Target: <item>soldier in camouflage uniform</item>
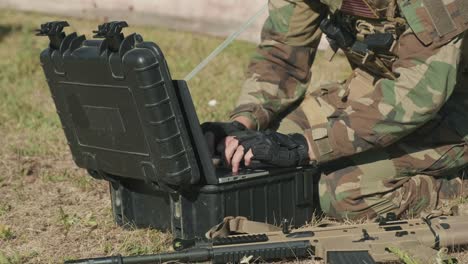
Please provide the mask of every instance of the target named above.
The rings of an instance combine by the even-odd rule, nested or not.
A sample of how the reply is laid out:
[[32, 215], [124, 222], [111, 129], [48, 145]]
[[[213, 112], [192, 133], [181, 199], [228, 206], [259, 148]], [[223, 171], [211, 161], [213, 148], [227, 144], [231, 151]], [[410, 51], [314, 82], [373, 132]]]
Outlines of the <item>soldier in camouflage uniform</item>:
[[[262, 41], [251, 61], [246, 82], [236, 108], [230, 118], [256, 130], [277, 129], [280, 140], [286, 134], [303, 135], [307, 142], [305, 147], [311, 162], [321, 165], [324, 171], [319, 186], [321, 208], [326, 214], [340, 219], [371, 218], [390, 212], [398, 214], [417, 214], [424, 210], [440, 207], [441, 200], [455, 197], [462, 192], [463, 185], [458, 175], [468, 162], [468, 118], [466, 111], [468, 104], [468, 40], [464, 41], [464, 32], [468, 25], [468, 10], [461, 0], [270, 0], [270, 13], [262, 31]], [[352, 43], [339, 46], [344, 52], [354, 70], [352, 76], [344, 82], [324, 86], [310, 94], [306, 94], [311, 75], [310, 71], [322, 33], [320, 27], [325, 20], [352, 37]], [[268, 135], [262, 139], [263, 132], [256, 132], [256, 141], [245, 140], [242, 136], [226, 138], [226, 158], [236, 172], [242, 159], [247, 166], [256, 159], [268, 162], [272, 148], [255, 148], [263, 142], [277, 142]], [[303, 143], [291, 138], [279, 142], [291, 142], [279, 156], [293, 158], [297, 161], [287, 165], [302, 165], [301, 154], [288, 152]], [[392, 45], [373, 49], [365, 40], [372, 40], [375, 35], [381, 40], [392, 35]], [[327, 35], [331, 40], [340, 42], [340, 38]], [[276, 156], [275, 165], [283, 165]]]

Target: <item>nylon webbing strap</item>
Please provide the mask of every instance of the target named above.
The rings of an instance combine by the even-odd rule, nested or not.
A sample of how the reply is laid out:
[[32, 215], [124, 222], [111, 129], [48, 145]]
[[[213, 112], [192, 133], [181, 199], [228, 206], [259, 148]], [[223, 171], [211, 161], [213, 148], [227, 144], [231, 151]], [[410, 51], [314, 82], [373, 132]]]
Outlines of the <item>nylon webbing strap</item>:
[[281, 229], [279, 227], [265, 223], [259, 222], [251, 221], [244, 217], [239, 217], [241, 216], [235, 217], [229, 216], [224, 218], [223, 222], [211, 228], [205, 235], [209, 239], [220, 237], [226, 237], [233, 234], [240, 233], [252, 234], [255, 233], [262, 233], [274, 231], [280, 231]]
[[327, 114], [332, 114], [330, 113], [325, 113], [327, 110], [322, 107], [321, 106], [318, 101], [317, 101], [319, 97], [318, 98], [312, 97], [307, 97], [302, 103], [301, 108], [305, 109], [310, 111], [311, 112], [307, 112], [306, 117], [309, 123], [312, 127], [327, 124], [328, 122]]
[[268, 9], [268, 1], [264, 6], [245, 22], [238, 30], [233, 33], [211, 53], [198, 65], [183, 79], [188, 82], [191, 79], [197, 74], [210, 62], [220, 53], [228, 46], [242, 33]]
[[316, 158], [321, 159], [319, 158], [334, 151], [328, 137], [328, 131], [327, 126], [328, 122], [327, 113], [324, 112], [333, 110], [328, 110], [324, 107], [321, 106], [317, 100], [324, 100], [319, 97], [308, 97], [302, 102], [301, 107], [307, 110], [306, 118], [311, 126], [311, 133], [312, 139], [316, 146], [320, 156]]
[[423, 4], [427, 11], [434, 24], [439, 35], [441, 37], [447, 34], [456, 30], [456, 27], [445, 5], [442, 0], [422, 0]]

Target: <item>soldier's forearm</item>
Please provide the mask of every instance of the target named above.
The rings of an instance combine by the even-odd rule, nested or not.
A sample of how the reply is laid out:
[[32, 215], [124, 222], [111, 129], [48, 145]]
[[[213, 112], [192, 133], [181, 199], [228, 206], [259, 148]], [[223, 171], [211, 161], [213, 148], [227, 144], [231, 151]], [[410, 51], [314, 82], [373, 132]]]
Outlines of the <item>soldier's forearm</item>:
[[264, 25], [262, 32], [262, 40], [252, 57], [248, 69], [248, 77], [244, 85], [236, 108], [231, 114], [231, 120], [241, 116], [252, 118], [257, 129], [261, 130], [270, 127], [277, 119], [290, 110], [304, 98], [311, 75], [310, 70], [321, 36], [319, 24], [326, 12], [326, 8], [321, 3], [302, 0], [298, 1], [274, 1], [270, 3], [269, 8], [270, 15]]

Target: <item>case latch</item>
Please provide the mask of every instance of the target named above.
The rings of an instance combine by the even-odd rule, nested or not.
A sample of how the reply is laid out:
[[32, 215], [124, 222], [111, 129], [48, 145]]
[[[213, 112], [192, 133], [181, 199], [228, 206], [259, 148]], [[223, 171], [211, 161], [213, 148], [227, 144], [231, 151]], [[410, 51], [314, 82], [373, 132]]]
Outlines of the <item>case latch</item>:
[[98, 26], [98, 30], [93, 31], [94, 34], [95, 32], [94, 38], [105, 38], [105, 43], [107, 44], [107, 48], [113, 52], [117, 52], [119, 49], [121, 43], [124, 39], [124, 35], [121, 32], [123, 28], [128, 27], [128, 26], [127, 22], [123, 21], [112, 21]]
[[66, 21], [51, 21], [53, 22], [48, 22], [44, 24], [41, 24], [41, 28], [36, 30], [36, 35], [39, 36], [48, 36], [50, 41], [50, 47], [54, 49], [59, 49], [63, 39], [64, 39], [66, 35], [63, 31], [64, 28], [69, 26], [68, 22]]

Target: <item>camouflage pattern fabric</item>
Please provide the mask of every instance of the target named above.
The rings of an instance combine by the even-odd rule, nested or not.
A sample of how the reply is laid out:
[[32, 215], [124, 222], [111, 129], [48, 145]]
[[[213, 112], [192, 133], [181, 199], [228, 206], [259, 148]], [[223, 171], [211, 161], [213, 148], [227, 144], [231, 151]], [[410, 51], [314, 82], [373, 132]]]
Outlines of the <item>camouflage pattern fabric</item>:
[[[468, 76], [468, 41], [458, 38], [443, 46], [424, 46], [410, 30], [400, 40], [399, 60], [395, 64], [395, 71], [401, 75], [397, 80], [363, 78], [359, 70], [344, 84], [329, 85], [314, 93], [307, 95], [303, 103], [280, 124], [279, 133], [304, 133], [313, 144], [314, 151], [320, 163], [330, 162], [325, 167], [331, 168], [322, 175], [319, 186], [321, 206], [324, 212], [339, 219], [350, 218], [374, 217], [390, 212], [401, 214], [417, 214], [426, 209], [433, 209], [441, 206], [440, 198], [449, 198], [463, 193], [461, 180], [455, 175], [468, 164], [468, 118], [465, 113], [468, 106], [468, 92], [465, 86]], [[370, 93], [368, 87], [373, 87]]]
[[[445, 208], [449, 200], [464, 194], [463, 183], [456, 173], [447, 173], [452, 170], [456, 171], [460, 167], [444, 167], [438, 171], [441, 165], [436, 164], [436, 156], [433, 150], [424, 150], [417, 153], [409, 153], [399, 157], [397, 153], [402, 150], [395, 146], [395, 149], [370, 151], [342, 161], [334, 166], [329, 166], [330, 170], [325, 170], [320, 180], [319, 188], [320, 202], [322, 211], [328, 215], [337, 219], [353, 219], [372, 218], [392, 212], [399, 216], [418, 216], [422, 211], [430, 212], [431, 210]], [[429, 166], [428, 168], [412, 167], [414, 163], [420, 166], [424, 164]], [[434, 178], [430, 173], [440, 175]], [[446, 161], [451, 159], [445, 156]]]
[[[400, 49], [398, 53], [399, 59], [394, 65], [394, 71], [399, 74], [398, 80], [382, 79], [377, 80], [372, 91], [359, 98], [350, 99], [353, 92], [359, 92], [359, 87], [353, 88], [353, 80], [347, 82], [349, 86], [324, 87], [317, 93], [310, 95], [303, 103], [301, 107], [310, 123], [310, 129], [305, 132], [312, 143], [312, 147], [319, 163], [351, 155], [375, 148], [382, 148], [390, 145], [417, 130], [430, 121], [430, 125], [447, 115], [463, 114], [458, 103], [449, 101], [456, 87], [457, 75], [460, 52], [461, 39], [456, 39], [450, 43], [440, 47], [436, 45], [424, 46], [411, 31], [407, 31], [400, 39], [399, 44]], [[446, 113], [448, 108], [455, 104], [454, 112]], [[317, 120], [317, 112], [322, 114], [321, 120]], [[463, 90], [461, 83], [457, 89]], [[462, 124], [453, 124], [456, 126], [465, 126]]]
[[311, 77], [310, 69], [316, 53], [317, 48], [321, 38], [321, 33], [318, 29], [319, 23], [326, 13], [326, 7], [315, 1], [300, 1], [270, 0], [269, 5], [270, 15], [264, 25], [262, 33], [262, 40], [256, 52], [252, 57], [248, 70], [248, 78], [243, 87], [242, 93], [238, 102], [238, 107], [232, 111], [231, 119], [240, 116], [246, 116], [256, 123], [258, 129], [265, 129], [273, 124], [283, 117], [303, 100]]
[[[468, 40], [464, 40], [462, 32], [450, 35], [449, 40], [438, 37], [428, 42], [421, 39], [421, 32], [429, 32], [413, 24], [399, 36], [394, 52], [397, 58], [390, 68], [397, 78], [387, 78], [366, 69], [365, 65], [355, 65], [355, 72], [346, 82], [327, 85], [304, 97], [306, 84], [310, 79], [309, 69], [312, 63], [320, 37], [318, 25], [328, 8], [317, 1], [285, 0], [271, 0], [270, 5], [270, 16], [265, 25], [260, 46], [249, 67], [249, 78], [245, 83], [238, 107], [234, 110], [231, 117], [247, 116], [256, 122], [258, 129], [272, 128], [285, 115], [280, 124], [278, 131], [284, 133], [303, 133], [312, 144], [312, 149], [319, 163], [326, 168], [320, 182], [321, 205], [324, 212], [337, 218], [354, 218], [371, 217], [390, 212], [416, 214], [424, 210], [440, 206], [440, 198], [449, 198], [462, 192], [460, 179], [454, 176], [468, 164], [468, 118], [466, 111], [468, 104], [468, 91], [465, 86], [468, 81]], [[420, 14], [405, 13], [409, 21]], [[341, 0], [329, 0], [337, 6], [341, 6]]]
[[454, 37], [468, 29], [468, 7], [465, 0], [454, 0], [450, 1], [438, 0], [399, 0], [398, 3], [409, 25], [420, 40], [427, 45], [431, 44], [432, 42], [445, 43]]

